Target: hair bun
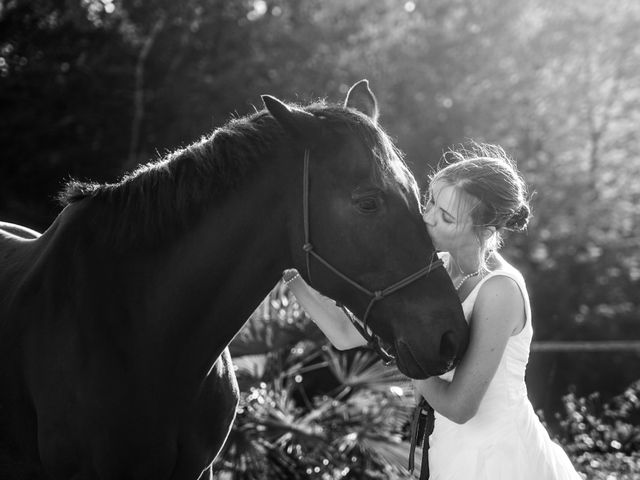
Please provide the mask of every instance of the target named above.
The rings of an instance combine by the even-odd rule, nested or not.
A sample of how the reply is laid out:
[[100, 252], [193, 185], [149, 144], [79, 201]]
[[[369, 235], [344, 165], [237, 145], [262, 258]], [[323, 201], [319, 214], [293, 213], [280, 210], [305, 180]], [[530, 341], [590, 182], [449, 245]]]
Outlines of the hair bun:
[[528, 223], [530, 215], [530, 210], [526, 203], [523, 203], [513, 214], [506, 222], [505, 227], [510, 230], [516, 231], [520, 231], [525, 229]]

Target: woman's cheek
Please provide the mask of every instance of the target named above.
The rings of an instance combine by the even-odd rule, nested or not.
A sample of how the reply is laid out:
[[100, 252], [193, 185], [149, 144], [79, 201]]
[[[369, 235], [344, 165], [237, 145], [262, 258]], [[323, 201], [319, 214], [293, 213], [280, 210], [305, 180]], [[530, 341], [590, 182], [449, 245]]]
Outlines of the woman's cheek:
[[455, 235], [451, 234], [453, 233], [449, 231], [445, 231], [443, 232], [438, 232], [441, 234], [437, 235], [437, 236], [441, 249], [442, 249], [448, 250], [451, 246], [452, 247], [455, 242]]

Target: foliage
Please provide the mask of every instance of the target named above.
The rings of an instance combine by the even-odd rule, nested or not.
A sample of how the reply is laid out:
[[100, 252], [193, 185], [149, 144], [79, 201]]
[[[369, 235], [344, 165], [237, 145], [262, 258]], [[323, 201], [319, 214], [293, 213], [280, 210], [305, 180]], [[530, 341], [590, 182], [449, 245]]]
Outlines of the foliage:
[[580, 471], [585, 475], [588, 480], [640, 480], [640, 454], [636, 453], [629, 455], [625, 455], [620, 453], [610, 454], [589, 454], [580, 455], [575, 461]]
[[[415, 403], [408, 379], [395, 369], [384, 367], [372, 352], [364, 350], [348, 353], [335, 352], [325, 341], [296, 340], [286, 334], [292, 340], [266, 352], [258, 344], [274, 342], [282, 330], [291, 331], [289, 319], [296, 316], [296, 321], [309, 328], [310, 322], [305, 316], [298, 317], [299, 307], [281, 287], [276, 288], [250, 321], [246, 331], [259, 333], [246, 334], [232, 343], [232, 352], [241, 389], [241, 400], [237, 418], [224, 451], [215, 468], [218, 478], [248, 479], [261, 478], [316, 478], [401, 479], [409, 475], [404, 467], [408, 459], [407, 425]], [[318, 384], [312, 376], [319, 374], [331, 377]], [[246, 345], [254, 345], [258, 348], [252, 353]], [[272, 315], [265, 319], [266, 308]]]
[[559, 419], [566, 450], [573, 458], [576, 464], [591, 479], [640, 479], [640, 381], [636, 381], [621, 394], [604, 403], [599, 394], [594, 393], [586, 397], [579, 397], [574, 393], [570, 393], [564, 397], [565, 415]]

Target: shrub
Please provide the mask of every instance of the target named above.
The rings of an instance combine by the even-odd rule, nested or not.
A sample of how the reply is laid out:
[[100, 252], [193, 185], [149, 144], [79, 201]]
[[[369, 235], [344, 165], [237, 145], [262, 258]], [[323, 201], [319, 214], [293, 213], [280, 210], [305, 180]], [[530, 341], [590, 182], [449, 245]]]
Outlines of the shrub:
[[560, 421], [562, 441], [568, 454], [572, 457], [577, 468], [586, 475], [588, 479], [601, 480], [640, 480], [640, 380], [633, 383], [621, 394], [604, 403], [597, 391], [585, 397], [578, 397], [573, 391], [564, 397], [565, 417], [557, 417]]

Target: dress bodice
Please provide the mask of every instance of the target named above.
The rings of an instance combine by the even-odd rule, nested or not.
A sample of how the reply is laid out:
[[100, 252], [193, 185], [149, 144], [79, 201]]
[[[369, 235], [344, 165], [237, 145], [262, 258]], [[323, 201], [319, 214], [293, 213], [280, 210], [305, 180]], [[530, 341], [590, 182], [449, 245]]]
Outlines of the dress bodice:
[[[501, 268], [491, 272], [479, 281], [463, 301], [462, 306], [466, 320], [471, 323], [475, 302], [482, 285], [490, 278], [501, 275], [514, 279], [523, 296], [525, 312], [525, 324], [521, 330], [510, 337], [496, 371], [474, 417], [463, 424], [458, 424], [435, 412], [435, 429], [429, 440], [429, 463], [432, 480], [541, 480], [581, 480], [562, 448], [552, 441], [536, 415], [528, 399], [525, 381], [525, 371], [528, 360], [533, 331], [529, 298], [523, 277], [517, 270], [506, 262], [501, 262]], [[439, 377], [450, 382], [456, 376], [454, 371]]]
[[[503, 422], [510, 417], [504, 414], [516, 405], [527, 399], [527, 391], [525, 381], [525, 373], [530, 351], [530, 345], [533, 334], [529, 297], [524, 279], [518, 270], [504, 261], [502, 267], [489, 273], [478, 282], [462, 302], [463, 311], [467, 322], [472, 322], [473, 309], [479, 292], [486, 281], [495, 276], [505, 276], [510, 278], [518, 285], [523, 297], [525, 312], [525, 323], [522, 330], [510, 337], [507, 344], [494, 376], [489, 385], [476, 414], [466, 425], [466, 432], [475, 432], [479, 435], [486, 435], [488, 431], [496, 430], [487, 428]], [[455, 369], [439, 377], [451, 382], [455, 374]], [[442, 416], [440, 423], [453, 423]]]
[[[480, 280], [462, 302], [462, 307], [466, 321], [470, 323], [476, 299], [481, 288], [486, 281], [495, 276], [505, 276], [510, 278], [516, 282], [522, 294], [525, 308], [525, 324], [521, 331], [511, 336], [508, 341], [500, 366], [504, 363], [504, 367], [514, 374], [519, 378], [524, 378], [524, 373], [528, 360], [533, 332], [531, 317], [531, 309], [529, 297], [524, 279], [518, 270], [508, 264], [505, 268], [491, 272]], [[453, 376], [455, 370], [444, 375], [443, 378], [450, 380]]]

